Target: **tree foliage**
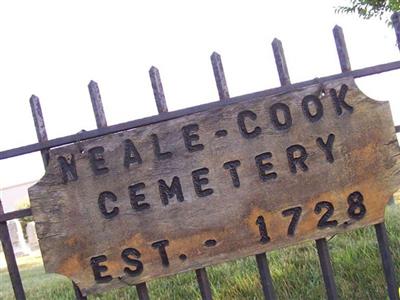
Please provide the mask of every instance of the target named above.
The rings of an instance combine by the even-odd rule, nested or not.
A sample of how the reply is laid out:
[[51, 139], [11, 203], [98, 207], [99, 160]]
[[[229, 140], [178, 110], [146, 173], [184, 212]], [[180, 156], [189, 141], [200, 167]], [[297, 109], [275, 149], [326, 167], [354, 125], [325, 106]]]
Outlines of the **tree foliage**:
[[339, 6], [335, 8], [336, 13], [349, 14], [356, 14], [360, 17], [364, 19], [379, 18], [377, 19], [384, 20], [387, 24], [391, 25], [391, 21], [390, 17], [393, 12], [400, 11], [400, 0], [349, 0], [349, 6]]

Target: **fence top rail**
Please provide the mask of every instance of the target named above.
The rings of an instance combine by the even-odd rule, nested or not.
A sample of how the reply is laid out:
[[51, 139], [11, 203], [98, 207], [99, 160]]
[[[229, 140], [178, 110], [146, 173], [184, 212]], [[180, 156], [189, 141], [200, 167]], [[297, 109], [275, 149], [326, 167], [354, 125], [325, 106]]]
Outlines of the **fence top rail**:
[[364, 77], [394, 70], [400, 69], [400, 60], [392, 62], [345, 72], [323, 77], [318, 77], [314, 79], [270, 89], [240, 96], [233, 97], [228, 101], [220, 101], [212, 102], [179, 110], [139, 119], [105, 127], [88, 131], [83, 131], [76, 134], [66, 136], [49, 140], [44, 142], [31, 144], [6, 150], [0, 152], [0, 160], [31, 153], [42, 150], [60, 146], [110, 134], [168, 120], [203, 111], [210, 109], [217, 108], [241, 102], [247, 101], [253, 98], [285, 93], [313, 84], [320, 84], [332, 80], [349, 77], [356, 78]]

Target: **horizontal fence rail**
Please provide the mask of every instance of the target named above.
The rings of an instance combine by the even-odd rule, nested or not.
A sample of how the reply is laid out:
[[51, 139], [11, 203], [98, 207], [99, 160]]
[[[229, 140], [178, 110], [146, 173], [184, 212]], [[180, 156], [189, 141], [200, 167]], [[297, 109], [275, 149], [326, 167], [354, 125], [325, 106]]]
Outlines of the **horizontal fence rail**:
[[[211, 56], [211, 62], [219, 97], [219, 101], [170, 112], [169, 113], [159, 71], [156, 67], [151, 67], [149, 73], [158, 115], [114, 125], [108, 126], [101, 99], [100, 91], [96, 82], [91, 81], [88, 86], [90, 96], [97, 127], [96, 129], [49, 140], [47, 134], [39, 98], [33, 95], [30, 101], [38, 142], [33, 144], [6, 150], [0, 151], [0, 160], [40, 151], [42, 157], [45, 170], [49, 161], [49, 149], [56, 147], [110, 134], [180, 117], [245, 101], [251, 98], [286, 93], [313, 84], [320, 84], [326, 81], [348, 77], [360, 78], [394, 70], [400, 69], [400, 61], [388, 63], [352, 71], [342, 28], [335, 25], [333, 32], [337, 52], [342, 73], [291, 84], [288, 68], [284, 54], [282, 43], [279, 39], [274, 39], [272, 43], [273, 52], [281, 86], [276, 88], [237, 97], [230, 97], [220, 54], [214, 52]], [[15, 296], [18, 300], [26, 298], [12, 246], [6, 221], [31, 216], [33, 212], [30, 208], [4, 213], [0, 200], [0, 235]], [[399, 300], [398, 288], [386, 230], [384, 222], [374, 225], [382, 261], [383, 269], [387, 284], [388, 295], [391, 300]], [[335, 299], [339, 298], [334, 278], [327, 240], [323, 238], [315, 241], [326, 291], [327, 299]], [[260, 278], [264, 299], [275, 299], [276, 295], [266, 253], [260, 253], [255, 256]], [[211, 300], [213, 295], [205, 267], [195, 271], [202, 299]], [[136, 284], [137, 293], [140, 300], [150, 299], [146, 283]], [[392, 18], [400, 50], [400, 13], [394, 13]], [[79, 289], [77, 285], [73, 283], [76, 299], [87, 299]], [[395, 132], [400, 132], [400, 125], [395, 126]]]
[[251, 98], [258, 97], [262, 97], [290, 92], [312, 84], [320, 84], [326, 81], [349, 77], [358, 78], [369, 76], [400, 69], [400, 61], [393, 62], [364, 68], [356, 70], [324, 77], [321, 77], [298, 83], [262, 91], [251, 94], [230, 98], [229, 101], [221, 101], [208, 103], [167, 113], [118, 124], [98, 129], [90, 130], [71, 135], [66, 136], [49, 140], [45, 142], [41, 142], [6, 150], [0, 151], [0, 160], [31, 153], [81, 141], [114, 133], [168, 120], [176, 119], [176, 118], [195, 113], [236, 103], [243, 102]]

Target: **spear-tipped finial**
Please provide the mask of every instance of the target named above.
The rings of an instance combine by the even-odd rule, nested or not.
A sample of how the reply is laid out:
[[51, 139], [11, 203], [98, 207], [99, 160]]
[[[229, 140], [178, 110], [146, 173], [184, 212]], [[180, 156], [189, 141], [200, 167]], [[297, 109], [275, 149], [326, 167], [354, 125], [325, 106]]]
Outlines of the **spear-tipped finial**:
[[351, 70], [351, 67], [349, 58], [345, 41], [344, 37], [343, 30], [340, 26], [336, 25], [335, 25], [333, 29], [333, 33], [335, 41], [337, 51], [339, 59], [342, 72], [346, 72]]
[[211, 61], [215, 79], [220, 100], [225, 100], [229, 99], [229, 92], [225, 76], [222, 62], [221, 57], [217, 52], [213, 52], [211, 56]]
[[163, 113], [168, 112], [168, 108], [167, 106], [163, 88], [161, 79], [159, 71], [155, 66], [152, 66], [149, 70], [149, 72], [151, 83], [156, 104], [159, 114]]
[[100, 128], [107, 127], [107, 123], [103, 107], [100, 93], [99, 88], [97, 82], [91, 80], [88, 85], [89, 92], [96, 121], [97, 128]]
[[272, 44], [273, 52], [277, 69], [279, 75], [280, 81], [280, 82], [282, 86], [290, 84], [290, 77], [289, 75], [285, 57], [283, 48], [282, 43], [279, 39], [275, 38], [274, 38], [271, 44]]
[[[29, 100], [31, 108], [33, 120], [34, 120], [35, 129], [37, 136], [37, 138], [40, 143], [48, 141], [47, 133], [43, 116], [39, 98], [35, 95], [32, 95]], [[47, 167], [49, 160], [49, 154], [48, 150], [41, 150], [41, 153], [45, 169]]]
[[396, 12], [392, 14], [391, 19], [395, 31], [396, 37], [397, 45], [400, 50], [400, 12]]

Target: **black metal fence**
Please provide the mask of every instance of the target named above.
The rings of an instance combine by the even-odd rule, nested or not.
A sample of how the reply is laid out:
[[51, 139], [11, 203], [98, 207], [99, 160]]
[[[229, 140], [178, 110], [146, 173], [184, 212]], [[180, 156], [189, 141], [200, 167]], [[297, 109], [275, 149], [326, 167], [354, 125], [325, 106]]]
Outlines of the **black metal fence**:
[[[48, 140], [44, 121], [40, 105], [39, 98], [33, 95], [30, 99], [31, 108], [38, 140], [38, 143], [28, 145], [0, 152], [0, 160], [35, 152], [41, 150], [44, 166], [48, 165], [49, 149], [51, 148], [133, 128], [150, 124], [204, 110], [208, 108], [207, 104], [172, 112], [168, 112], [166, 101], [158, 68], [152, 67], [149, 72], [155, 99], [159, 115], [129, 122], [108, 126], [103, 108], [99, 89], [96, 82], [91, 81], [88, 86], [97, 126], [97, 129], [54, 139]], [[348, 77], [358, 78], [394, 70], [400, 69], [400, 61], [383, 64], [352, 71], [343, 33], [341, 26], [334, 26], [333, 33], [342, 73], [318, 79], [292, 84], [290, 78], [281, 41], [277, 39], [273, 39], [272, 46], [281, 86], [265, 92], [271, 94], [282, 92], [287, 92], [300, 87], [326, 80]], [[24, 209], [7, 213], [4, 213], [0, 199], [0, 236], [14, 293], [17, 300], [26, 299], [6, 221], [32, 215], [31, 209]], [[384, 222], [374, 225], [382, 261], [383, 270], [387, 284], [388, 297], [392, 300], [399, 300], [399, 294], [392, 257], [389, 248], [388, 238]], [[319, 239], [315, 241], [326, 291], [327, 299], [338, 299], [338, 295], [331, 263], [327, 239]], [[263, 293], [265, 299], [276, 299], [272, 278], [269, 270], [267, 254], [263, 253], [255, 255], [260, 277]], [[226, 100], [230, 98], [220, 55], [215, 52], [210, 56], [220, 100]], [[205, 267], [195, 271], [202, 299], [207, 300], [213, 299], [210, 286]], [[398, 45], [400, 50], [400, 12], [391, 15]], [[136, 285], [139, 300], [149, 299], [146, 282]], [[73, 283], [76, 299], [86, 299], [77, 286]], [[400, 132], [400, 126], [396, 126], [396, 132]]]

